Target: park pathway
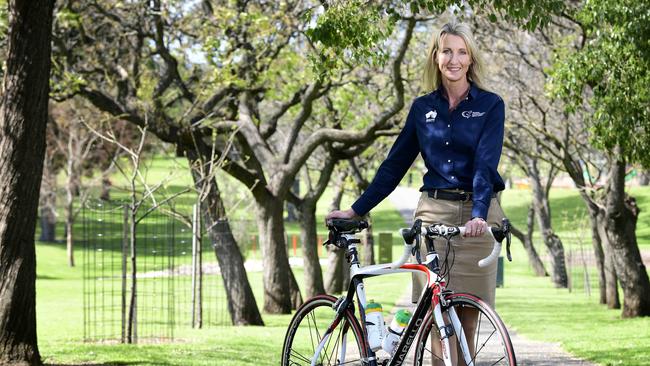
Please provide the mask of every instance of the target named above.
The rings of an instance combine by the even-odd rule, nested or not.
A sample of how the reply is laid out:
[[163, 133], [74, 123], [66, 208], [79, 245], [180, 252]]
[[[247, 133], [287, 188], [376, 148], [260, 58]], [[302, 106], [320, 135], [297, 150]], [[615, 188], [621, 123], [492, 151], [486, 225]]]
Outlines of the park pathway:
[[[562, 350], [559, 344], [531, 340], [524, 337], [509, 329], [517, 359], [519, 365], [528, 365], [543, 366], [558, 365], [579, 366], [594, 366], [594, 364], [574, 357]], [[413, 212], [417, 205], [420, 193], [417, 189], [411, 188], [399, 187], [388, 197], [392, 204], [397, 208], [407, 224], [411, 226], [413, 219]], [[395, 311], [400, 308], [407, 308], [412, 309], [410, 298], [411, 291], [410, 287], [392, 310]]]

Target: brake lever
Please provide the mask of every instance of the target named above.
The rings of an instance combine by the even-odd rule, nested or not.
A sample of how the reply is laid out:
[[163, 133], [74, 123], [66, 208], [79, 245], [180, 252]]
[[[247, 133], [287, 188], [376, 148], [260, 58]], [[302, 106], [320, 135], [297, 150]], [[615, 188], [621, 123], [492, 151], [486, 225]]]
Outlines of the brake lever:
[[512, 262], [512, 257], [510, 249], [511, 241], [511, 225], [508, 219], [503, 217], [502, 222], [502, 226], [506, 236], [506, 248], [507, 258], [509, 262]]
[[416, 244], [412, 250], [412, 256], [413, 254], [416, 258], [418, 264], [422, 264], [422, 260], [420, 251], [421, 239], [421, 233], [422, 221], [419, 219], [415, 221], [413, 229], [414, 229], [415, 233], [415, 242]]
[[507, 258], [509, 262], [512, 262], [512, 257], [510, 249], [511, 241], [511, 234], [509, 231], [506, 236], [506, 246]]

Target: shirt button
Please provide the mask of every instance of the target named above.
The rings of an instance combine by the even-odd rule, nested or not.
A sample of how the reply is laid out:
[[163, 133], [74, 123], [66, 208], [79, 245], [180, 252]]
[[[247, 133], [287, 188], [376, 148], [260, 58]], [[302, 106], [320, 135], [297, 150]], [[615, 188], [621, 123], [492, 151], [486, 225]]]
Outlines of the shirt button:
[[451, 176], [451, 179], [455, 179], [455, 177], [453, 176]]
[[448, 163], [451, 163], [451, 160], [448, 160]]
[[447, 141], [446, 140], [445, 145], [449, 145], [449, 142]]
[[449, 128], [452, 126], [449, 124], [446, 126]]

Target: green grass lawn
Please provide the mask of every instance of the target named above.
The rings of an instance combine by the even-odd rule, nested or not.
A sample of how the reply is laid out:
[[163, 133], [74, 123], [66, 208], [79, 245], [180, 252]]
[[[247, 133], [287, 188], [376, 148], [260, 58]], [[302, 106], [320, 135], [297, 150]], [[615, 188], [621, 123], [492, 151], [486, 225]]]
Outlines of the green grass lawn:
[[[173, 343], [128, 345], [83, 343], [82, 253], [78, 248], [75, 255], [80, 266], [73, 268], [66, 267], [65, 245], [37, 243], [37, 311], [39, 346], [45, 362], [50, 365], [94, 364], [99, 365], [277, 365], [285, 332], [291, 316], [263, 314], [266, 327], [238, 327], [222, 326], [196, 330], [181, 326], [175, 330]], [[586, 295], [583, 278], [584, 268], [577, 264], [571, 269], [572, 291], [555, 289], [548, 278], [537, 278], [531, 275], [522, 246], [515, 240], [513, 244], [514, 263], [506, 263], [504, 288], [497, 289], [497, 309], [509, 326], [529, 338], [560, 343], [564, 349], [576, 355], [604, 365], [650, 365], [650, 318], [636, 319], [620, 319], [620, 310], [608, 310], [597, 304], [597, 282], [594, 269], [589, 267], [591, 296]], [[589, 224], [585, 216], [584, 205], [575, 190], [555, 189], [551, 195], [554, 227], [569, 248], [590, 250]], [[382, 303], [386, 311], [390, 311], [396, 299], [403, 294], [410, 275], [398, 275], [367, 280], [368, 297]], [[250, 230], [250, 201], [245, 193], [236, 190], [235, 183], [226, 181], [222, 185], [233, 220], [233, 229], [240, 238], [250, 234], [243, 231], [246, 227]], [[505, 193], [502, 200], [505, 212], [514, 223], [523, 229], [530, 198], [528, 191], [510, 190]], [[644, 187], [631, 190], [641, 208], [637, 231], [640, 247], [650, 250], [650, 216], [646, 208], [650, 199], [650, 188]], [[373, 226], [375, 233], [386, 231], [394, 233], [401, 225], [401, 216], [385, 201], [373, 213]], [[250, 272], [248, 276], [260, 308], [262, 303], [262, 272]], [[327, 191], [318, 206], [318, 221], [322, 222], [331, 197]], [[394, 234], [393, 259], [402, 252], [398, 237]], [[174, 178], [170, 184], [169, 192], [180, 189], [171, 185], [186, 184], [185, 178]], [[286, 228], [288, 235], [298, 234], [298, 224], [289, 223]], [[256, 253], [246, 252], [247, 258], [260, 259], [259, 248]], [[295, 269], [296, 278], [302, 283], [302, 270]], [[152, 165], [158, 164], [168, 168], [170, 163], [155, 161]], [[537, 235], [538, 251], [545, 252]], [[348, 207], [351, 201], [347, 198], [341, 206]], [[325, 235], [325, 229], [319, 226], [319, 233]]]

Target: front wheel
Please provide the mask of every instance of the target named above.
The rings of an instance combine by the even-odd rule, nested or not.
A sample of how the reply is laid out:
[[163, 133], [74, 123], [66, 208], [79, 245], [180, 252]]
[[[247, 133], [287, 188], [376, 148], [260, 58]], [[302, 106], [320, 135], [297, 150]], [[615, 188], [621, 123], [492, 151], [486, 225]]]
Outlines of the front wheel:
[[[296, 311], [287, 331], [284, 342], [281, 366], [311, 365], [313, 357], [328, 329], [334, 320], [336, 313], [332, 307], [337, 298], [327, 295], [319, 295], [308, 300]], [[327, 340], [323, 345], [315, 364], [320, 365], [366, 365], [363, 361], [366, 357], [366, 347], [360, 325], [352, 311], [346, 310], [343, 317], [330, 334]]]
[[[451, 309], [453, 308], [462, 326], [462, 331], [455, 330], [449, 340], [453, 365], [466, 365], [465, 356], [469, 359], [471, 364], [476, 366], [485, 365], [504, 365], [513, 366], [517, 364], [512, 344], [506, 328], [496, 312], [480, 299], [472, 295], [466, 294], [453, 294], [448, 297], [450, 304], [449, 309], [442, 314], [446, 322], [450, 323], [453, 317]], [[433, 316], [429, 313], [422, 327], [417, 344], [415, 359], [415, 365], [421, 366], [428, 365], [443, 365], [439, 334]], [[461, 344], [466, 344], [466, 347], [461, 347]], [[461, 337], [456, 333], [461, 333]]]

